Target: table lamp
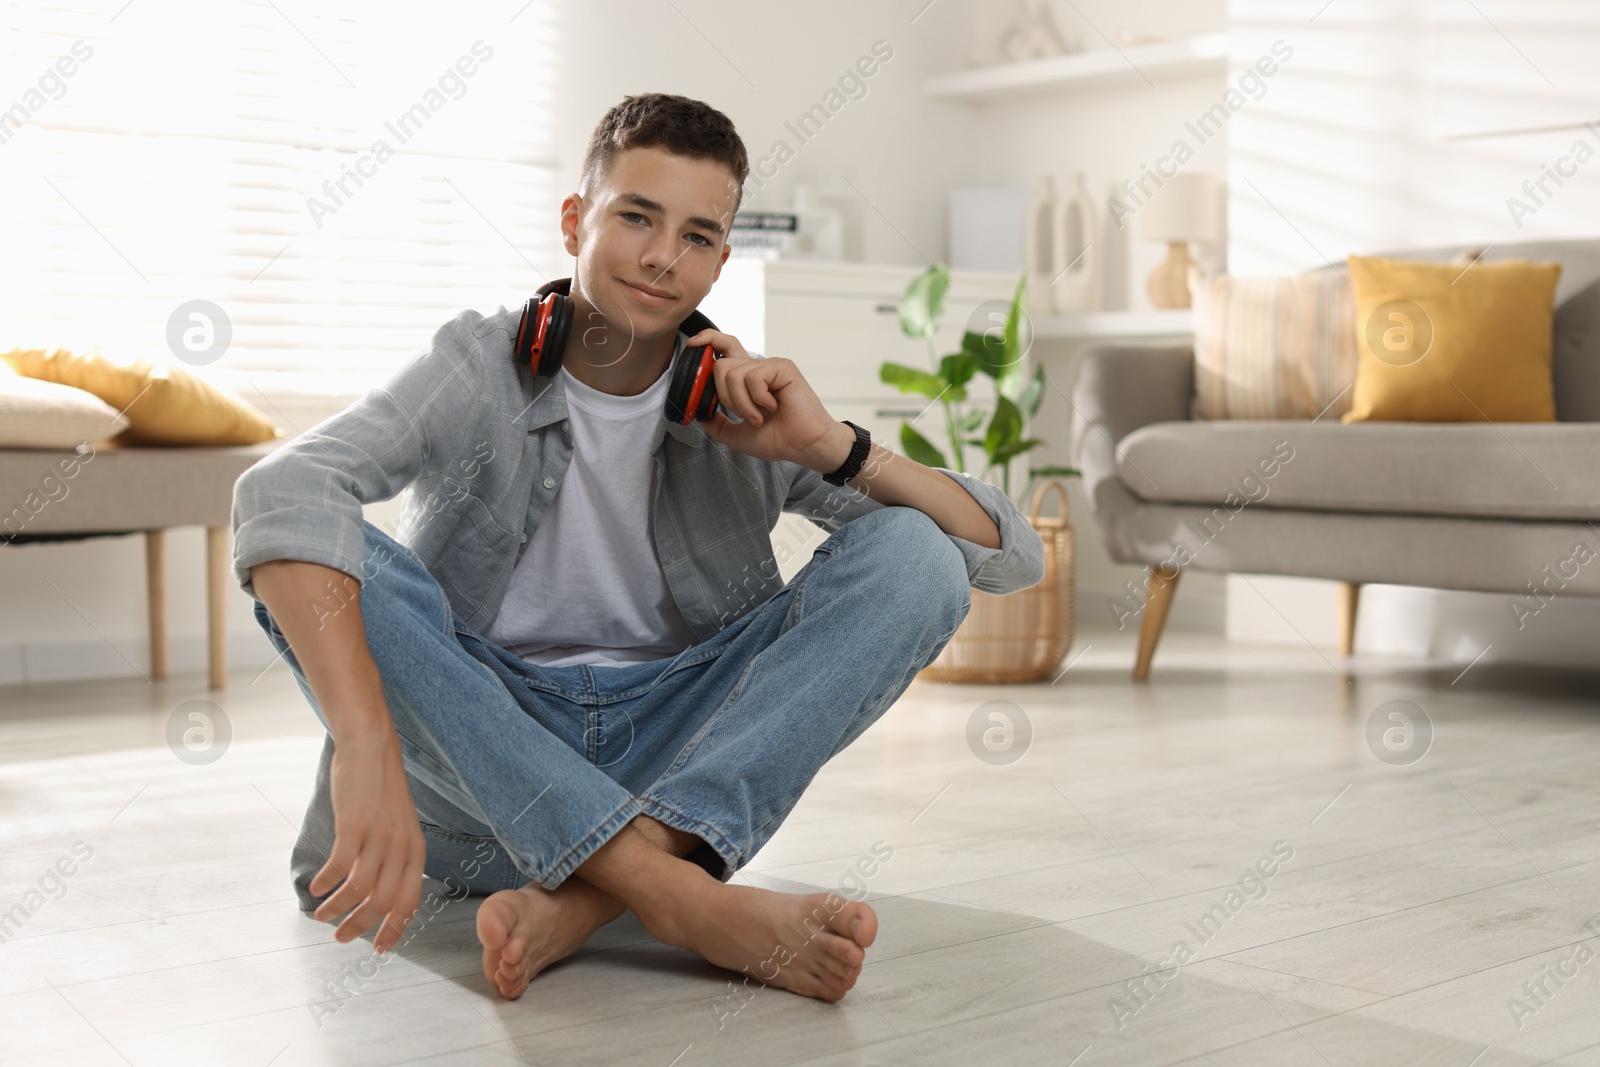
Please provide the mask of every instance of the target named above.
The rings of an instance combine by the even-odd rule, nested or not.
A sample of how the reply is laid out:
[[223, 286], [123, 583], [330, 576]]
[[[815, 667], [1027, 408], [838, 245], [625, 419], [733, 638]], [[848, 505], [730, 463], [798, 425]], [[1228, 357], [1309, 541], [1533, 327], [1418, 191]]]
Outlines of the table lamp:
[[1149, 277], [1148, 290], [1152, 306], [1159, 309], [1178, 309], [1192, 306], [1187, 274], [1192, 263], [1188, 245], [1190, 241], [1216, 241], [1221, 239], [1219, 183], [1213, 174], [1206, 173], [1180, 173], [1164, 182], [1139, 212], [1141, 235], [1145, 240], [1169, 242], [1168, 255]]

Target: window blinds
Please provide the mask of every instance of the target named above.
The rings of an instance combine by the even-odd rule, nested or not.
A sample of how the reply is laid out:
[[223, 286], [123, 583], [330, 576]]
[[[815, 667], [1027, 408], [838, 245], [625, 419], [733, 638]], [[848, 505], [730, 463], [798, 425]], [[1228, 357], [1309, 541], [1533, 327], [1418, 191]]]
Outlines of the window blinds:
[[[561, 195], [551, 133], [558, 18], [548, 0], [502, 5], [381, 5], [373, 0], [109, 0], [65, 0], [48, 7], [23, 2], [1, 6], [0, 155], [0, 346], [97, 347], [108, 356], [159, 359], [241, 392], [355, 394], [380, 382], [461, 309], [512, 306], [567, 266], [555, 219]], [[211, 300], [231, 321], [232, 341], [221, 358], [175, 357], [168, 341], [168, 322], [180, 304]]]

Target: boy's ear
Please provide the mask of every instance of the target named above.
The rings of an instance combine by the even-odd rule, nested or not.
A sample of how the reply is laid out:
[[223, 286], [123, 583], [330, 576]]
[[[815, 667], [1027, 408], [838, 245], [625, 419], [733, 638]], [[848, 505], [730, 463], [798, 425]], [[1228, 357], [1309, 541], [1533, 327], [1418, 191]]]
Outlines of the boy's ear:
[[580, 194], [572, 193], [562, 201], [562, 212], [559, 225], [563, 236], [563, 244], [569, 255], [576, 255], [578, 244], [577, 229], [587, 207]]

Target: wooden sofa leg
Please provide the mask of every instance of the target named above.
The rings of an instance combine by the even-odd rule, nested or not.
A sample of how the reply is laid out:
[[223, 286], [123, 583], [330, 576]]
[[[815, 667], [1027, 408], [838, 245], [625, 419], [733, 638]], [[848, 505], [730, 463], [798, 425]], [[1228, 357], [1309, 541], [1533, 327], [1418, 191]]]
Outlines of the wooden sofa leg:
[[150, 650], [150, 670], [152, 679], [157, 680], [168, 678], [167, 590], [165, 540], [165, 529], [145, 530], [148, 619]]
[[1340, 649], [1341, 656], [1353, 655], [1359, 596], [1361, 587], [1360, 583], [1340, 582], [1338, 597], [1338, 618]]
[[229, 550], [229, 526], [211, 526], [207, 528], [209, 685], [213, 689], [225, 688], [226, 682], [226, 603], [227, 583], [230, 579], [231, 557]]
[[1170, 577], [1164, 577], [1158, 568], [1150, 567], [1147, 576], [1148, 593], [1143, 611], [1137, 656], [1132, 676], [1135, 681], [1147, 681], [1152, 660], [1169, 612], [1181, 572], [1176, 570]]

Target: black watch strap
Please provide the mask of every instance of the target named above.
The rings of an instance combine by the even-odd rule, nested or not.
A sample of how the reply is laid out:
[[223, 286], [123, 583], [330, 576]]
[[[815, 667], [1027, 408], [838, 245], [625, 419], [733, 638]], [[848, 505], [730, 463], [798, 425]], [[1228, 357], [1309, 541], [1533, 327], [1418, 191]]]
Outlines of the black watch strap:
[[824, 475], [824, 481], [840, 487], [858, 474], [870, 451], [871, 440], [869, 431], [862, 427], [848, 420], [840, 420], [853, 429], [856, 439], [845, 462], [833, 472]]

